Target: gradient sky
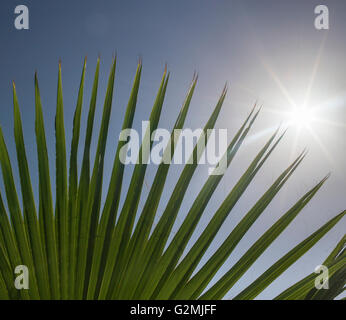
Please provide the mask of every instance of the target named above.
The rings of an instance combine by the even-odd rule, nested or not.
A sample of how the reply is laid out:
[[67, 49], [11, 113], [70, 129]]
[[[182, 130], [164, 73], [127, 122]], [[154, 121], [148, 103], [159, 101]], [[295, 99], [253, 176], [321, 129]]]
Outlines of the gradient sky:
[[[217, 124], [217, 128], [227, 128], [231, 139], [257, 99], [264, 107], [246, 144], [242, 148], [217, 189], [206, 210], [193, 239], [197, 236], [273, 130], [281, 121], [285, 122], [292, 103], [300, 107], [309, 96], [307, 104], [321, 121], [311, 123], [311, 131], [304, 127], [298, 135], [297, 127], [291, 126], [286, 136], [227, 219], [206, 256], [210, 254], [280, 173], [304, 147], [308, 147], [309, 154], [294, 175], [248, 233], [217, 275], [217, 279], [247, 250], [256, 239], [310, 188], [329, 171], [333, 174], [319, 193], [252, 267], [225, 298], [233, 297], [291, 248], [345, 208], [346, 174], [346, 61], [345, 57], [346, 5], [345, 1], [204, 0], [145, 1], [135, 0], [119, 1], [91, 0], [57, 1], [16, 1], [2, 0], [0, 14], [1, 63], [0, 86], [0, 124], [4, 132], [11, 158], [16, 161], [13, 133], [12, 98], [10, 82], [15, 80], [24, 123], [25, 138], [34, 188], [38, 191], [36, 149], [34, 130], [34, 71], [38, 70], [51, 161], [54, 169], [54, 124], [58, 59], [62, 60], [65, 118], [68, 142], [71, 136], [73, 115], [84, 56], [88, 56], [84, 110], [88, 107], [97, 54], [101, 54], [100, 87], [95, 129], [98, 129], [111, 59], [115, 52], [118, 59], [114, 100], [109, 135], [105, 172], [111, 170], [117, 140], [138, 58], [143, 57], [143, 74], [134, 126], [138, 128], [142, 120], [147, 120], [166, 62], [172, 74], [159, 127], [171, 129], [194, 72], [199, 72], [199, 80], [185, 126], [194, 129], [202, 127], [211, 112], [226, 81], [230, 89]], [[325, 258], [345, 232], [345, 218], [307, 254], [296, 263], [257, 298], [271, 298], [305, 275], [311, 273]], [[179, 225], [207, 176], [207, 166], [197, 169], [174, 229]], [[330, 30], [326, 31], [314, 29], [314, 7], [322, 2], [329, 7]], [[28, 5], [30, 15], [30, 29], [18, 31], [14, 26], [14, 7], [20, 4]], [[169, 173], [166, 190], [159, 207], [161, 213], [183, 166], [175, 165]], [[157, 167], [149, 166], [145, 182], [150, 185]], [[128, 167], [125, 176], [125, 191], [133, 168]], [[80, 141], [84, 141], [84, 125]], [[147, 195], [148, 189], [144, 187], [143, 196]], [[106, 173], [106, 184], [110, 177]], [[0, 188], [3, 193], [2, 180]]]

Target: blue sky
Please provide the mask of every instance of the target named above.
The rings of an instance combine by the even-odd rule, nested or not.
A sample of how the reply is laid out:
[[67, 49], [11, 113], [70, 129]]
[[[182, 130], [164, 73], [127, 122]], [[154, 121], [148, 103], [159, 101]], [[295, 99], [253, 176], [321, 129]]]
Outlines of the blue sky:
[[[165, 64], [172, 73], [159, 127], [171, 129], [194, 72], [199, 72], [199, 80], [185, 127], [195, 128], [202, 127], [211, 112], [226, 81], [230, 89], [216, 127], [228, 129], [229, 137], [233, 135], [257, 99], [264, 107], [248, 142], [242, 149], [220, 184], [208, 206], [194, 238], [210, 218], [236, 181], [269, 136], [271, 128], [284, 121], [291, 102], [301, 105], [310, 89], [309, 105], [317, 108], [317, 116], [325, 122], [311, 124], [312, 132], [304, 128], [298, 136], [296, 127], [291, 127], [283, 141], [234, 209], [208, 252], [207, 257], [287, 165], [291, 158], [307, 146], [310, 153], [295, 174], [242, 241], [216, 277], [221, 276], [261, 234], [303, 194], [328, 172], [332, 172], [331, 178], [301, 214], [253, 266], [226, 297], [232, 297], [264, 271], [276, 260], [329, 219], [345, 208], [346, 172], [345, 159], [346, 92], [345, 29], [346, 2], [342, 1], [323, 1], [329, 8], [331, 28], [327, 31], [314, 29], [314, 9], [321, 1], [225, 0], [156, 1], [150, 0], [100, 1], [1, 1], [0, 20], [1, 49], [0, 54], [0, 123], [7, 141], [11, 157], [15, 161], [15, 148], [12, 136], [13, 129], [11, 81], [15, 80], [23, 118], [25, 137], [34, 187], [37, 187], [36, 149], [34, 130], [34, 70], [38, 71], [51, 160], [54, 168], [54, 124], [58, 59], [62, 60], [64, 99], [67, 139], [71, 136], [73, 115], [83, 60], [88, 57], [84, 110], [88, 107], [92, 80], [98, 53], [101, 57], [100, 90], [96, 123], [100, 121], [105, 88], [112, 57], [116, 51], [118, 59], [114, 101], [110, 127], [105, 173], [111, 170], [117, 140], [138, 58], [143, 58], [143, 75], [135, 121], [135, 127], [148, 118]], [[271, 298], [304, 275], [312, 272], [316, 265], [320, 264], [344, 233], [345, 225], [345, 219], [313, 249], [262, 293], [258, 298]], [[202, 183], [207, 177], [207, 167], [201, 167], [195, 175], [177, 221], [177, 226], [188, 210]], [[14, 27], [14, 7], [19, 4], [28, 5], [30, 15], [30, 29], [18, 31]], [[159, 208], [161, 213], [182, 167], [175, 165], [170, 172], [164, 196]], [[148, 185], [152, 180], [156, 166], [149, 166], [146, 178]], [[125, 179], [125, 189], [128, 184], [132, 167], [128, 167]]]

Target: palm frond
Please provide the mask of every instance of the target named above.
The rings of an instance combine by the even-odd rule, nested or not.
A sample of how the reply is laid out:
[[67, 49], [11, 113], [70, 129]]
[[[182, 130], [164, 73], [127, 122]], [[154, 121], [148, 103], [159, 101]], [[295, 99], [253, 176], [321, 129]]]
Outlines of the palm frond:
[[[12, 165], [3, 134], [0, 127], [0, 159], [6, 202], [0, 191], [0, 299], [222, 299], [304, 208], [328, 179], [328, 175], [306, 193], [264, 233], [218, 281], [214, 281], [215, 276], [249, 230], [257, 221], [306, 156], [305, 150], [281, 173], [228, 235], [201, 267], [197, 269], [227, 217], [232, 216], [235, 206], [284, 137], [280, 127], [272, 134], [253, 159], [188, 251], [184, 253], [215, 191], [222, 179], [222, 175], [209, 175], [171, 241], [169, 239], [187, 191], [209, 138], [208, 130], [214, 128], [227, 94], [227, 86], [223, 89], [196, 145], [188, 162], [183, 169], [161, 215], [158, 209], [167, 181], [170, 164], [162, 161], [158, 168], [142, 209], [138, 210], [147, 171], [147, 159], [154, 146], [151, 138], [141, 144], [128, 189], [123, 191], [125, 166], [120, 160], [120, 154], [128, 142], [119, 140], [115, 153], [109, 185], [104, 193], [104, 162], [112, 107], [116, 68], [115, 57], [109, 75], [94, 163], [91, 165], [91, 147], [98, 90], [100, 63], [98, 58], [90, 99], [81, 167], [79, 177], [78, 160], [86, 68], [86, 59], [84, 60], [73, 122], [70, 159], [67, 158], [61, 63], [59, 63], [55, 125], [56, 167], [55, 205], [53, 199], [46, 136], [37, 74], [35, 74], [35, 126], [37, 149], [39, 188], [39, 202], [35, 203], [16, 89], [13, 83], [14, 136], [20, 180], [20, 186], [16, 186]], [[315, 273], [310, 274], [280, 294], [275, 299], [334, 299], [344, 291], [345, 279], [345, 235], [323, 263], [329, 268], [330, 290], [318, 290], [314, 287]], [[252, 299], [256, 297], [316, 243], [345, 216], [344, 210], [289, 251], [239, 294], [234, 299]], [[225, 160], [229, 168], [260, 114], [260, 109], [255, 105], [234, 136], [220, 162]], [[172, 130], [169, 142], [164, 152], [164, 158], [172, 160], [176, 150], [177, 132], [183, 128], [198, 80], [195, 74]], [[149, 118], [150, 124], [145, 133], [145, 137], [151, 137], [164, 113], [164, 103], [170, 75], [165, 67]], [[142, 62], [139, 60], [121, 129], [132, 129], [142, 74]], [[28, 266], [30, 274], [30, 290], [17, 290], [14, 286], [15, 268], [20, 265]], [[124, 191], [125, 200], [120, 208], [120, 198]], [[103, 192], [106, 196], [104, 206], [101, 201]], [[21, 189], [21, 201], [17, 195]], [[160, 217], [155, 225], [155, 217]]]

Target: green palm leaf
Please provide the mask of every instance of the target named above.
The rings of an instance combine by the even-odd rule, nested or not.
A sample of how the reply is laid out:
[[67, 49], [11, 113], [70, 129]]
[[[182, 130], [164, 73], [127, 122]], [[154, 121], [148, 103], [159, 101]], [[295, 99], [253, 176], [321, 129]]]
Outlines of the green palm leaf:
[[[66, 150], [61, 63], [59, 63], [55, 128], [56, 163], [55, 205], [53, 201], [47, 145], [38, 80], [35, 73], [35, 127], [38, 159], [39, 203], [35, 202], [25, 145], [19, 105], [15, 86], [13, 84], [14, 132], [20, 181], [17, 187], [13, 175], [12, 165], [3, 134], [0, 127], [0, 162], [6, 200], [0, 192], [0, 299], [222, 299], [262, 254], [296, 217], [324, 184], [328, 177], [324, 178], [304, 195], [266, 231], [217, 282], [214, 277], [248, 231], [266, 209], [306, 156], [305, 150], [280, 174], [201, 267], [197, 269], [227, 217], [232, 216], [236, 204], [284, 137], [279, 127], [261, 148], [190, 248], [184, 253], [217, 187], [222, 179], [222, 175], [209, 175], [172, 240], [168, 242], [187, 191], [209, 138], [208, 130], [214, 128], [228, 91], [225, 86], [208, 120], [187, 164], [182, 171], [162, 213], [158, 211], [170, 167], [170, 163], [160, 162], [142, 209], [138, 211], [147, 169], [146, 160], [154, 146], [153, 141], [141, 144], [128, 189], [123, 191], [125, 166], [120, 160], [120, 155], [127, 141], [118, 141], [104, 205], [102, 201], [105, 154], [112, 108], [116, 66], [115, 57], [109, 75], [94, 163], [91, 171], [91, 147], [98, 90], [100, 62], [98, 58], [90, 99], [80, 176], [78, 158], [86, 69], [86, 58], [83, 66], [74, 116], [69, 162]], [[344, 291], [346, 273], [345, 235], [323, 263], [329, 269], [330, 290], [317, 290], [314, 286], [316, 274], [312, 273], [278, 295], [275, 299], [334, 299]], [[252, 299], [256, 297], [316, 243], [344, 217], [345, 211], [337, 215], [288, 252], [239, 294], [234, 299]], [[255, 123], [261, 111], [255, 105], [231, 141], [221, 161], [226, 160], [228, 169], [233, 161]], [[172, 130], [169, 143], [164, 151], [165, 159], [172, 159], [176, 150], [176, 130], [183, 129], [197, 83], [195, 74]], [[164, 113], [164, 103], [170, 75], [165, 68], [149, 119], [150, 125], [144, 135], [150, 138]], [[139, 60], [121, 129], [132, 129], [142, 74], [142, 62]], [[14, 269], [20, 265], [28, 266], [30, 276], [30, 290], [16, 290]], [[119, 206], [122, 192], [125, 192], [123, 207]], [[19, 187], [21, 191], [22, 207], [18, 195]], [[155, 217], [160, 217], [155, 225]]]

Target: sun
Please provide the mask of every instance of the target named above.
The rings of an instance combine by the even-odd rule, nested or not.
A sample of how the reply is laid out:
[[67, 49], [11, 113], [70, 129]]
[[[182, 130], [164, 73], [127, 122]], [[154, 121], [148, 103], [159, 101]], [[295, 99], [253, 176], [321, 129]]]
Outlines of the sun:
[[288, 124], [291, 126], [295, 126], [299, 128], [305, 127], [309, 127], [311, 123], [312, 123], [314, 119], [314, 115], [312, 110], [311, 108], [303, 107], [297, 107], [290, 111], [289, 113], [288, 118]]

